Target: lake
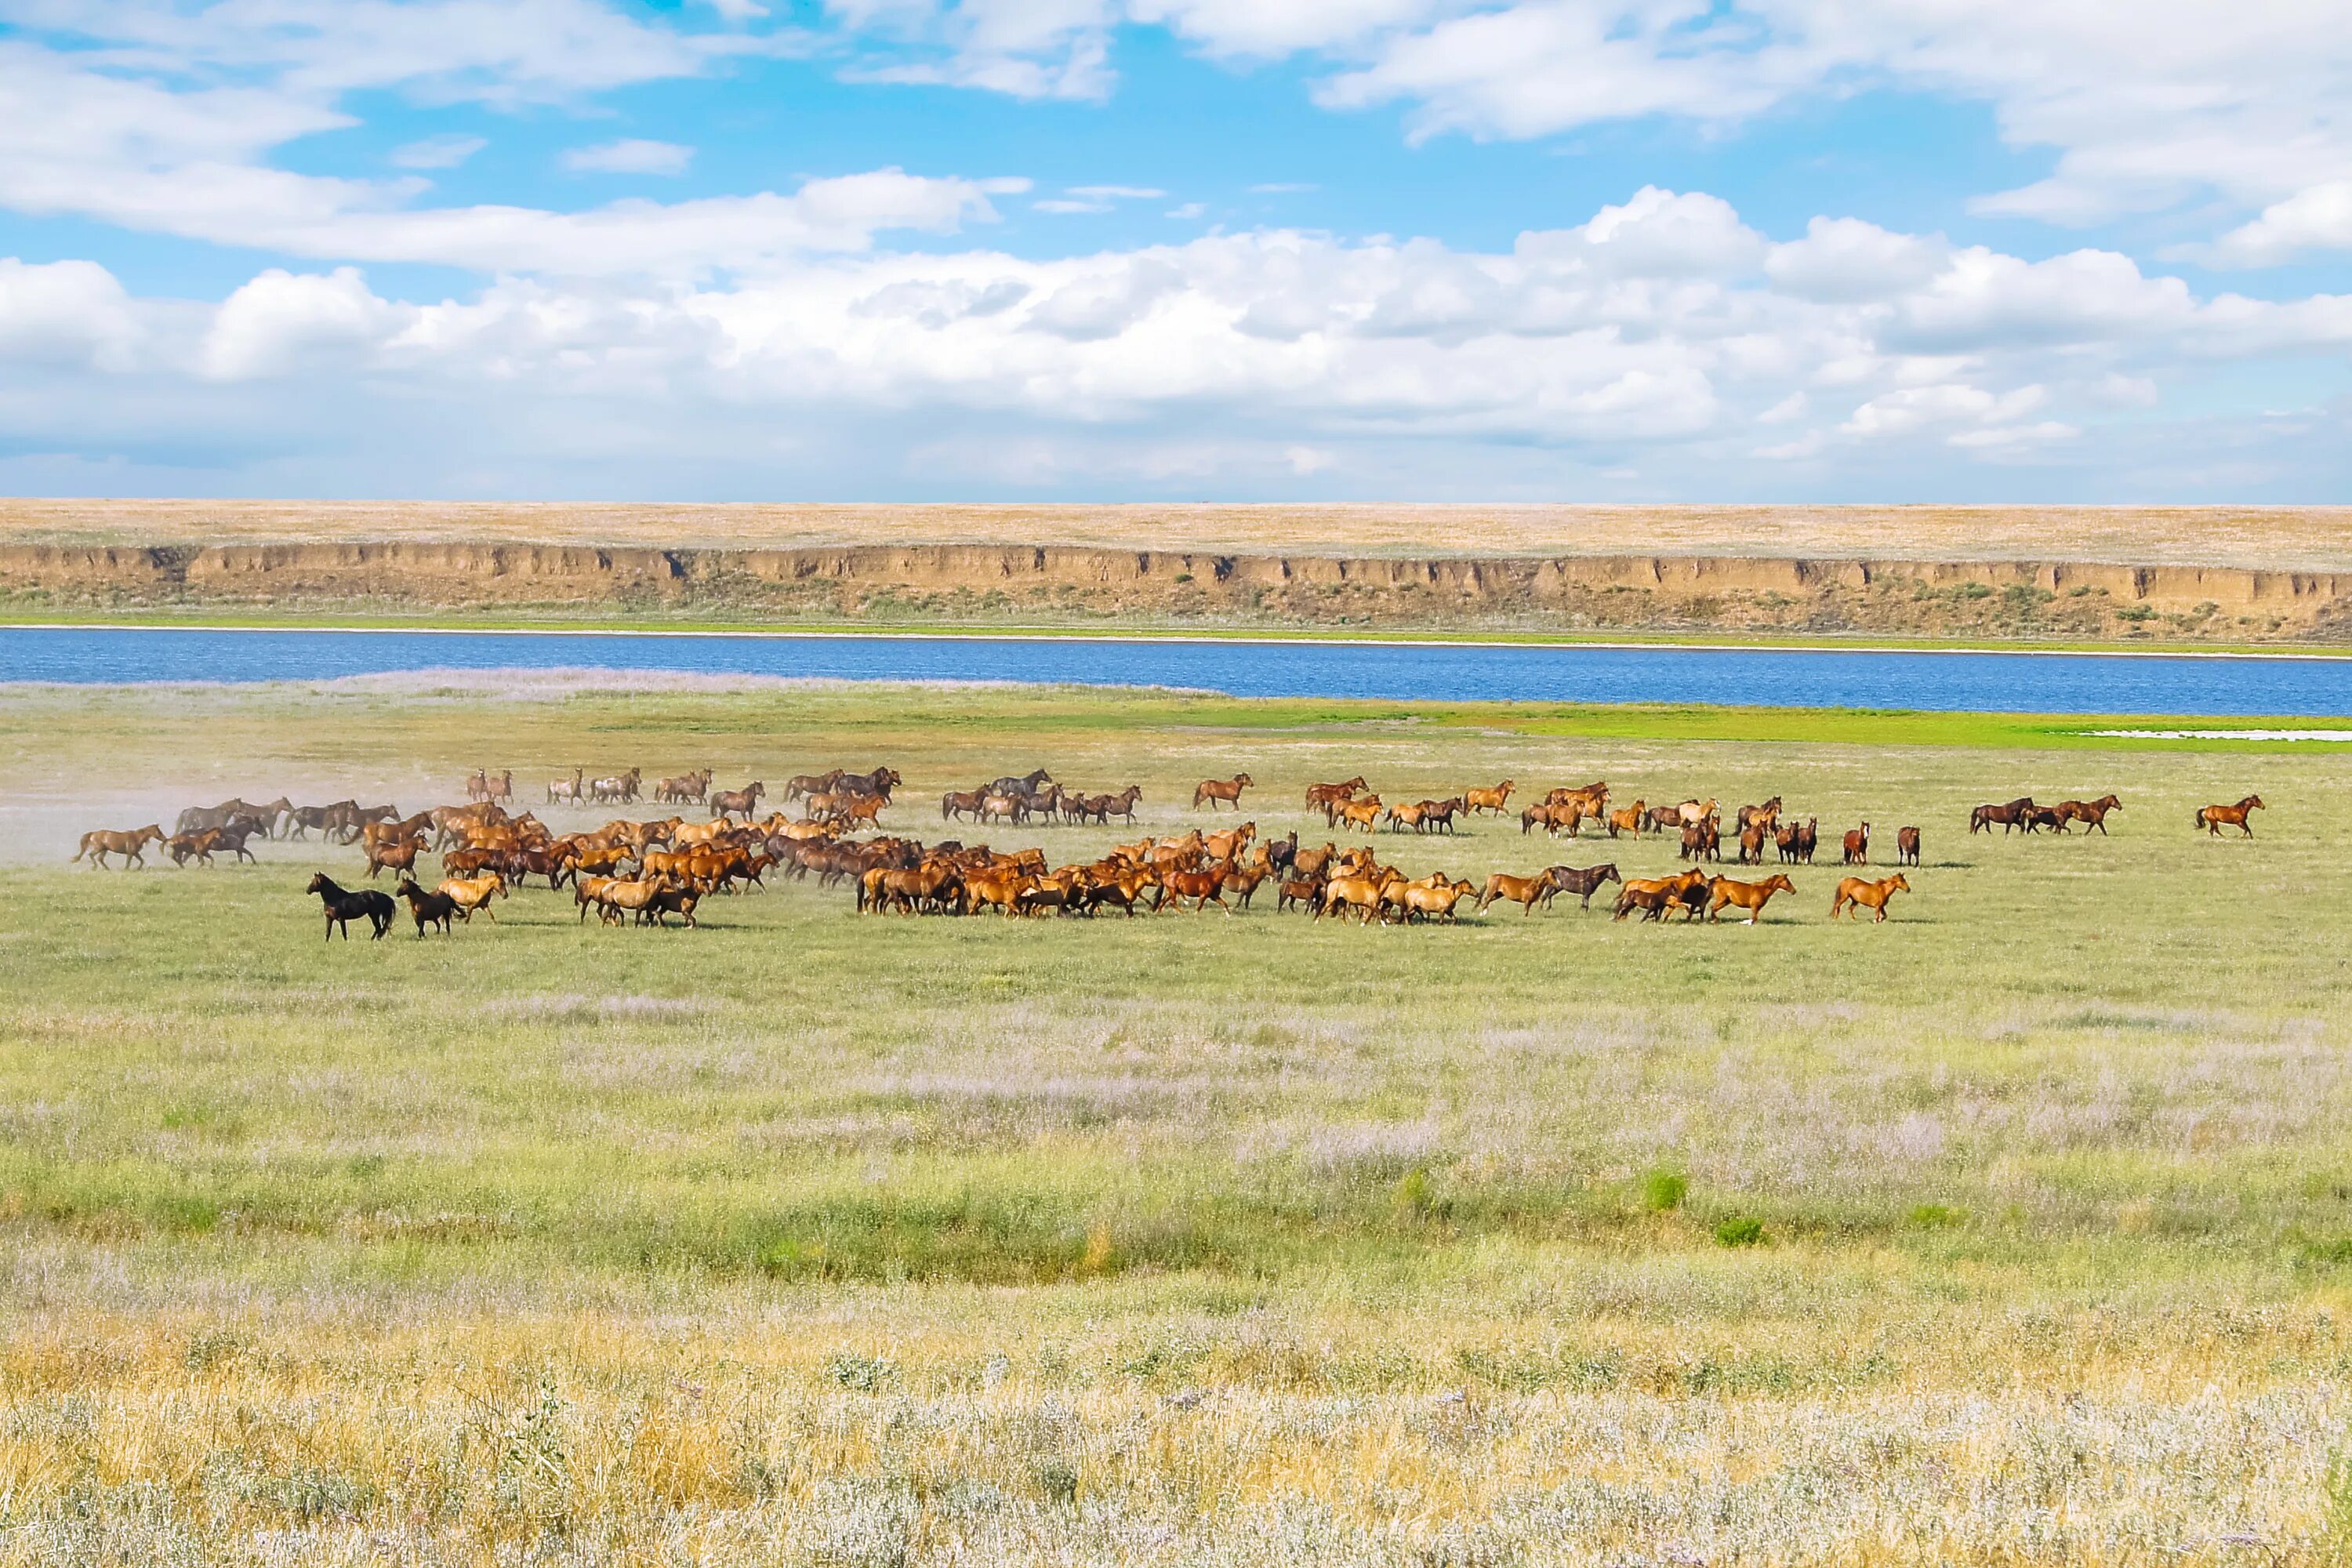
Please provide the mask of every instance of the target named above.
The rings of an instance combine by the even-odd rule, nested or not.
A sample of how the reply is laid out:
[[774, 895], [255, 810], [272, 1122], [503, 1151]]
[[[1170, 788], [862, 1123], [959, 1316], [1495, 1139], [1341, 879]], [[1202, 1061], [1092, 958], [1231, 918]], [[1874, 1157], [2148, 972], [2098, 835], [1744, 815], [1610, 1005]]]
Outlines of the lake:
[[1190, 688], [1248, 696], [1580, 702], [1660, 702], [2136, 715], [2352, 716], [2352, 659], [1638, 647], [1480, 645], [940, 636], [532, 633], [0, 627], [0, 680], [85, 683], [316, 679], [407, 670], [584, 668], [886, 680], [972, 679]]

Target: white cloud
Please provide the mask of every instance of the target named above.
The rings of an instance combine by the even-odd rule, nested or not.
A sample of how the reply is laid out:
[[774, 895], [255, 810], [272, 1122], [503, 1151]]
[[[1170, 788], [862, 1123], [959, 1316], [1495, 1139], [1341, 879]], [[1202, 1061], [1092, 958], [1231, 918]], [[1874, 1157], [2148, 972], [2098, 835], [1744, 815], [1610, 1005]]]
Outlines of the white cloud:
[[1282, 456], [1293, 473], [1303, 478], [1332, 468], [1338, 462], [1337, 455], [1326, 449], [1298, 445], [1284, 447]]
[[1100, 201], [1147, 200], [1165, 199], [1168, 192], [1156, 188], [1109, 184], [1095, 184], [1069, 187], [1069, 194], [1077, 197]]
[[414, 312], [375, 297], [356, 268], [341, 268], [328, 275], [297, 275], [273, 268], [233, 292], [221, 305], [200, 349], [203, 374], [215, 380], [232, 381], [290, 374], [318, 357], [334, 356], [340, 351], [364, 354], [414, 318]]
[[562, 156], [562, 165], [572, 172], [674, 176], [686, 173], [696, 149], [686, 145], [652, 140], [626, 139], [601, 144], [568, 150]]
[[69, 260], [43, 265], [0, 257], [0, 362], [22, 364], [87, 364], [104, 370], [128, 369], [142, 333], [131, 300], [110, 271], [89, 261]]
[[2210, 247], [2189, 248], [2189, 254], [2221, 266], [2263, 267], [2276, 265], [2318, 251], [2352, 251], [2352, 180], [2340, 180], [2309, 187], [2265, 208], [2256, 218], [2220, 237]]
[[461, 165], [488, 144], [481, 136], [457, 133], [443, 133], [412, 142], [394, 149], [387, 160], [395, 167], [413, 170], [446, 169]]

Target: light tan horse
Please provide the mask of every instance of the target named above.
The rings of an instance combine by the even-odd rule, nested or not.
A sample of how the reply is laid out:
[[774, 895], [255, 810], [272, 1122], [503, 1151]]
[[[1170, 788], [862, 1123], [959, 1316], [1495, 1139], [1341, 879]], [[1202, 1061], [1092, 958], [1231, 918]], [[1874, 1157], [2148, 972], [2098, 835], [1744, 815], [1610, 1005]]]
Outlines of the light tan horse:
[[1851, 877], [1841, 879], [1834, 896], [1832, 912], [1832, 921], [1850, 907], [1858, 921], [1860, 909], [1868, 908], [1875, 911], [1875, 923], [1883, 923], [1886, 918], [1886, 905], [1895, 892], [1910, 890], [1910, 885], [1905, 876], [1899, 872], [1891, 877], [1875, 882]]
[[132, 831], [97, 830], [83, 835], [73, 862], [89, 856], [93, 868], [106, 868], [106, 856], [112, 854], [124, 856], [127, 865], [143, 866], [142, 848], [145, 844], [164, 842], [166, 837], [159, 824], [152, 824]]

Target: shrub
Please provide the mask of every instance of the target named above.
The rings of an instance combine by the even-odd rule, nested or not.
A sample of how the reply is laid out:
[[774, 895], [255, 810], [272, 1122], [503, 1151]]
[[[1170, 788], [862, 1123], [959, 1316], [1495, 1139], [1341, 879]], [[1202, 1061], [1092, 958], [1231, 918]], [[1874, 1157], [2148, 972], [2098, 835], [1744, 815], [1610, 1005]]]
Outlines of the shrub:
[[1718, 1223], [1714, 1233], [1717, 1245], [1728, 1247], [1740, 1247], [1760, 1245], [1767, 1239], [1762, 1221], [1750, 1217], [1737, 1217]]
[[1686, 1197], [1688, 1183], [1685, 1177], [1677, 1172], [1662, 1168], [1651, 1170], [1643, 1178], [1642, 1187], [1643, 1199], [1646, 1207], [1654, 1212], [1668, 1212], [1679, 1207]]

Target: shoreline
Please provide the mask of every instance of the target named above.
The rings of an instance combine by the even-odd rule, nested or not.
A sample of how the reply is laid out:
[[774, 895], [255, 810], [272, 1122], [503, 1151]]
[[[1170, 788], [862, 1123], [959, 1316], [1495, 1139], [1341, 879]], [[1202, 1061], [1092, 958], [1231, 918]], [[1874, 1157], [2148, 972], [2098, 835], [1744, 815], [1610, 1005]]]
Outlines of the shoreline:
[[2259, 645], [2126, 644], [2101, 641], [1878, 638], [1845, 643], [1832, 635], [1727, 637], [1717, 632], [1654, 635], [1509, 632], [1418, 635], [1410, 632], [1249, 629], [1103, 628], [1068, 626], [931, 626], [899, 622], [870, 626], [830, 623], [793, 626], [694, 621], [681, 624], [467, 625], [396, 617], [260, 620], [244, 617], [110, 616], [83, 619], [21, 619], [0, 615], [0, 631], [151, 633], [199, 632], [257, 635], [573, 637], [621, 639], [863, 640], [1006, 642], [1076, 642], [1314, 647], [1381, 646], [1423, 648], [1538, 648], [1885, 655], [1979, 655], [2010, 657], [2335, 663], [2352, 661], [2352, 651]]

